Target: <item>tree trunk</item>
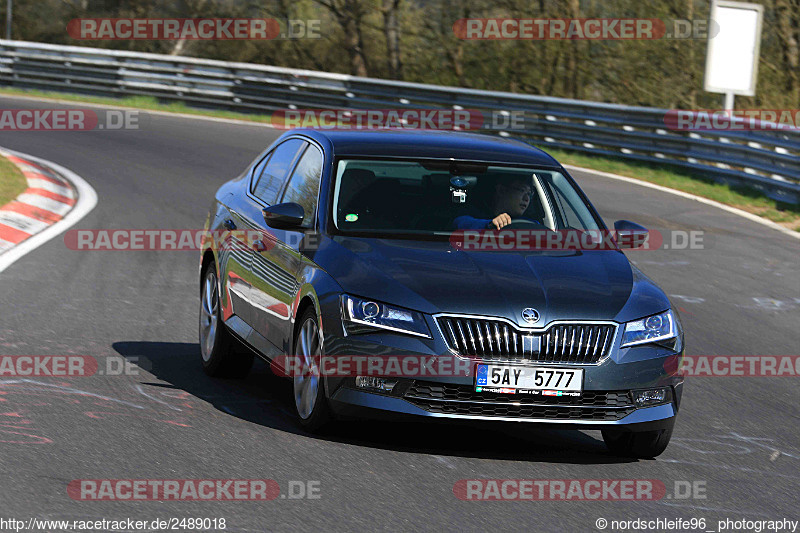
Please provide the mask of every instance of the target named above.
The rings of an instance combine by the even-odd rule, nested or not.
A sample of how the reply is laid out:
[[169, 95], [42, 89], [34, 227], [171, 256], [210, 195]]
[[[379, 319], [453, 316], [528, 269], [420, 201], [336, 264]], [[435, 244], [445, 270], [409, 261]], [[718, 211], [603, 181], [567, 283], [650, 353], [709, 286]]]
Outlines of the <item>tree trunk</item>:
[[400, 53], [400, 41], [399, 12], [400, 0], [383, 0], [382, 10], [387, 51], [387, 65], [389, 77], [395, 79], [403, 79], [402, 64]]
[[800, 0], [775, 0], [775, 6], [778, 35], [781, 45], [786, 74], [785, 88], [788, 95], [790, 105], [797, 105], [800, 101], [800, 42]]
[[[690, 39], [687, 43], [688, 50], [687, 57], [688, 72], [687, 103], [689, 109], [695, 109], [697, 105], [696, 103], [697, 95], [697, 85], [698, 81], [695, 76], [695, 70], [696, 66], [695, 57], [695, 41]], [[686, 4], [686, 18], [692, 22], [694, 19], [694, 0], [685, 0]]]
[[338, 22], [344, 33], [344, 43], [349, 59], [351, 75], [368, 76], [368, 69], [366, 56], [363, 43], [363, 37], [361, 23], [364, 12], [361, 0], [326, 0], [316, 0], [316, 2], [329, 10]]
[[[583, 43], [576, 40], [568, 42], [569, 46], [567, 56], [566, 91], [571, 98], [577, 99], [581, 98], [580, 83], [580, 73], [578, 57], [583, 48]], [[568, 7], [571, 18], [576, 19], [580, 18], [580, 5], [579, 0], [569, 0]]]
[[360, 16], [358, 20], [350, 15], [342, 21], [342, 26], [345, 33], [345, 43], [351, 66], [351, 74], [357, 76], [366, 76], [368, 75], [366, 58], [364, 54], [363, 42], [360, 24]]

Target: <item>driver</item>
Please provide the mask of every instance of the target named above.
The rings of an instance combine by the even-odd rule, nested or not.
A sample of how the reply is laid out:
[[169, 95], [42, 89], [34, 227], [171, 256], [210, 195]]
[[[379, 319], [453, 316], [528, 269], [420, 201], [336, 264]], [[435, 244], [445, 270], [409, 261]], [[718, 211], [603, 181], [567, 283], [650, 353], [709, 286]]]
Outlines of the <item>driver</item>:
[[[491, 201], [491, 218], [478, 218], [466, 215], [457, 217], [453, 222], [455, 229], [500, 229], [510, 224], [512, 219], [520, 218], [529, 206], [534, 190], [530, 178], [520, 175], [508, 180], [500, 181], [496, 183], [493, 197]], [[526, 218], [524, 220], [540, 224], [540, 222]]]

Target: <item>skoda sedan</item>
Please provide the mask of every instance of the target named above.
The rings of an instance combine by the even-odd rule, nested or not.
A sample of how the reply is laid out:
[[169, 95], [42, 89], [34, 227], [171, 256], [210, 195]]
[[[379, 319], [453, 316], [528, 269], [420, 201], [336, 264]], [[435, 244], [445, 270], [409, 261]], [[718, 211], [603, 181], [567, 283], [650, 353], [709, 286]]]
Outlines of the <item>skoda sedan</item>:
[[[530, 423], [573, 429], [599, 429], [612, 454], [654, 458], [667, 447], [679, 409], [683, 380], [676, 370], [684, 351], [681, 324], [665, 293], [631, 263], [619, 246], [568, 247], [530, 246], [531, 236], [604, 235], [609, 230], [569, 172], [545, 152], [517, 140], [457, 132], [292, 130], [277, 139], [238, 176], [218, 188], [206, 222], [207, 238], [200, 259], [200, 347], [203, 369], [210, 375], [245, 376], [257, 355], [270, 363], [274, 371], [291, 378], [298, 423], [310, 431], [320, 430], [339, 418], [394, 416]], [[616, 221], [618, 232], [639, 233], [647, 230], [629, 221]]]

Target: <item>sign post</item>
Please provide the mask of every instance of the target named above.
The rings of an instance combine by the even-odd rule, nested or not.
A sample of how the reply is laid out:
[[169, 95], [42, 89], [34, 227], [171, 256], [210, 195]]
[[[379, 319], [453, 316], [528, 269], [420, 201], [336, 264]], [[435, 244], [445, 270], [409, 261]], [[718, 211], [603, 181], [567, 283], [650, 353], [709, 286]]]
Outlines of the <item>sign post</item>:
[[710, 19], [719, 30], [714, 36], [709, 32], [704, 85], [705, 91], [725, 94], [725, 110], [730, 114], [734, 108], [734, 95], [755, 96], [763, 15], [763, 5], [726, 0], [712, 0]]

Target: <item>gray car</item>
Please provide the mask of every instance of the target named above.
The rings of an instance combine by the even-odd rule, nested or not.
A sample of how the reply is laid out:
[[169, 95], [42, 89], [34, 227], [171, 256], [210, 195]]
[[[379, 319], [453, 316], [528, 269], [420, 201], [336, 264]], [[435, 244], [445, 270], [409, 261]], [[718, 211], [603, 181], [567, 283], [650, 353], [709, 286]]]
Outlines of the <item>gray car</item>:
[[[650, 458], [663, 452], [670, 439], [680, 403], [683, 379], [677, 371], [684, 349], [680, 320], [663, 291], [628, 261], [620, 246], [620, 235], [645, 235], [644, 227], [618, 220], [614, 239], [606, 240], [608, 229], [570, 174], [547, 153], [516, 140], [454, 132], [293, 130], [276, 140], [241, 174], [218, 189], [205, 226], [210, 234], [200, 260], [200, 342], [203, 367], [209, 375], [245, 375], [257, 355], [271, 363], [273, 370], [292, 379], [298, 422], [309, 431], [322, 429], [338, 418], [392, 416], [531, 423], [563, 428], [600, 429], [612, 453]], [[548, 246], [576, 234], [599, 246]], [[545, 246], [529, 246], [532, 236], [555, 237]]]

